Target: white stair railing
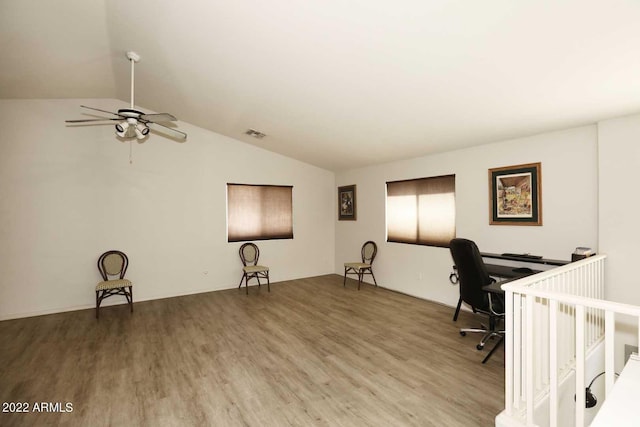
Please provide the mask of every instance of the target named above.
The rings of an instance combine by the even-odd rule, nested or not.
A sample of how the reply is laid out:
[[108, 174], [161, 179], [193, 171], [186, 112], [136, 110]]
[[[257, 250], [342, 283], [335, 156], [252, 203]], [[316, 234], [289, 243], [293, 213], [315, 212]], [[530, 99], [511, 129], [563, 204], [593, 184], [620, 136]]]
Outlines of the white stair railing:
[[[610, 391], [614, 382], [614, 350], [615, 314], [634, 315], [640, 323], [640, 307], [604, 301], [604, 269], [605, 255], [597, 255], [583, 260], [504, 284], [506, 303], [505, 338], [505, 412], [500, 416], [505, 416], [516, 424], [534, 426], [537, 421], [542, 425], [557, 426], [559, 418], [559, 385], [575, 369], [575, 390], [585, 390], [585, 357], [598, 344], [605, 340], [605, 362], [606, 394]], [[575, 414], [575, 426], [585, 426], [585, 393], [576, 393]], [[549, 399], [549, 420], [535, 420], [535, 409], [543, 399]]]

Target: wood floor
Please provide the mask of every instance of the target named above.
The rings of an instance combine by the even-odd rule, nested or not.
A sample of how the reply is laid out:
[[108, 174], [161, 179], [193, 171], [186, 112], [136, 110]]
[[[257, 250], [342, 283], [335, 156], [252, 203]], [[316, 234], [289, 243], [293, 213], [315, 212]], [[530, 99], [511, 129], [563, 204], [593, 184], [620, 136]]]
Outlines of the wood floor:
[[453, 309], [366, 284], [357, 292], [357, 283], [351, 279], [343, 289], [341, 276], [332, 275], [272, 284], [270, 294], [265, 287], [250, 287], [248, 297], [243, 290], [231, 290], [137, 303], [131, 315], [127, 305], [104, 307], [97, 322], [93, 310], [87, 310], [0, 322], [0, 402], [28, 403], [32, 412], [35, 403], [50, 402], [55, 410], [72, 405], [72, 412], [0, 413], [0, 425], [135, 426], [439, 426], [494, 426], [494, 418], [504, 407], [504, 355], [500, 350], [484, 365], [480, 363], [487, 350], [477, 351], [478, 334], [459, 336], [457, 328], [478, 323], [471, 313], [462, 313], [457, 323], [451, 322]]

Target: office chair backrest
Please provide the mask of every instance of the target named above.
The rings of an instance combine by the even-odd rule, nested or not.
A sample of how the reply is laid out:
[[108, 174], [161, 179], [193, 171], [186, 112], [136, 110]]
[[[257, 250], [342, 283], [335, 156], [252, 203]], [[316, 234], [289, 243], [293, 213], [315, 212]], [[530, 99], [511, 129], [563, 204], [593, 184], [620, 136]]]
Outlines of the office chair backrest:
[[483, 260], [477, 245], [471, 240], [459, 238], [455, 238], [450, 241], [450, 251], [457, 269], [460, 287], [460, 296], [463, 301], [477, 310], [485, 311], [489, 311], [489, 299], [487, 293], [481, 288], [493, 282], [487, 271]]
[[377, 246], [375, 242], [371, 241], [364, 242], [361, 252], [362, 260], [363, 263], [372, 264], [376, 256], [377, 252]]

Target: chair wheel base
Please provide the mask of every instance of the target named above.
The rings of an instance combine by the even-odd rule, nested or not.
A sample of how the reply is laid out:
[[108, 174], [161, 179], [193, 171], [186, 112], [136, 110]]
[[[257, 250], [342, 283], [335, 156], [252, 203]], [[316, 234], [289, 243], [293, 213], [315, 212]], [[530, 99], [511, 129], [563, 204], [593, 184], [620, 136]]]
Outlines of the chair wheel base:
[[482, 350], [484, 347], [484, 345], [480, 344], [479, 344], [476, 346], [477, 350]]
[[464, 337], [465, 335], [466, 337], [466, 332], [462, 331], [460, 331], [460, 335]]

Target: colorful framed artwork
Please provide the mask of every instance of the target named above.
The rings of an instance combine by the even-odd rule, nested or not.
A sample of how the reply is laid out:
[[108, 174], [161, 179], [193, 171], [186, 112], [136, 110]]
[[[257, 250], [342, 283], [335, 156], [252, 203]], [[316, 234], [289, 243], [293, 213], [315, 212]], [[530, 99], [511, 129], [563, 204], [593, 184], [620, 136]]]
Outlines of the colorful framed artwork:
[[338, 220], [356, 220], [356, 185], [350, 185], [348, 186], [342, 186], [338, 188]]
[[511, 225], [542, 226], [541, 172], [541, 163], [531, 163], [519, 165], [489, 169], [489, 185], [490, 225]]

